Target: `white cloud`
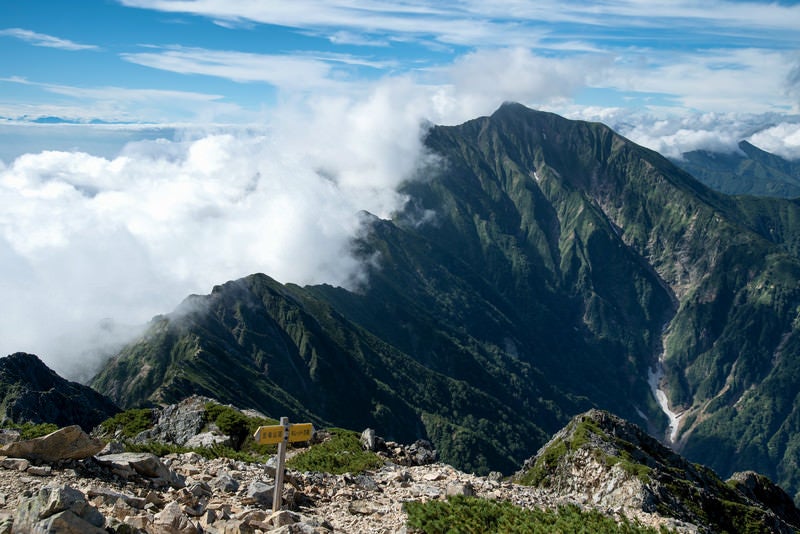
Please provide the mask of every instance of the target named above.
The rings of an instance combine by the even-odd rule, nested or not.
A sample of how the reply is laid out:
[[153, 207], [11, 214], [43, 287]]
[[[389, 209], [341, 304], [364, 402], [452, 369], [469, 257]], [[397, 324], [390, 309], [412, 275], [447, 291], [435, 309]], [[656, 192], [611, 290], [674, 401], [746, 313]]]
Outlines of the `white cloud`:
[[416, 2], [394, 3], [375, 1], [367, 1], [356, 4], [348, 1], [337, 1], [303, 0], [276, 3], [262, 2], [230, 2], [222, 0], [181, 1], [157, 0], [120, 0], [123, 5], [175, 13], [189, 13], [204, 16], [216, 21], [227, 20], [234, 23], [245, 21], [314, 30], [335, 28], [332, 32], [334, 36], [344, 30], [365, 35], [431, 35], [441, 42], [474, 45], [481, 43], [500, 45], [520, 44], [524, 32], [529, 43], [534, 33], [528, 29], [521, 33], [515, 22], [493, 22], [474, 16], [457, 3], [449, 2], [440, 5], [428, 2]]
[[451, 66], [442, 69], [443, 82], [451, 86], [454, 93], [452, 100], [468, 103], [478, 100], [489, 102], [489, 111], [503, 101], [518, 101], [536, 106], [567, 100], [587, 85], [589, 79], [601, 71], [610, 58], [590, 59], [582, 57], [556, 59], [539, 56], [524, 47], [492, 50], [481, 50], [461, 57]]
[[776, 154], [791, 160], [800, 160], [800, 119], [796, 122], [792, 123], [782, 123], [756, 133], [748, 139], [751, 143], [766, 151]]
[[625, 59], [609, 67], [602, 76], [593, 83], [600, 87], [610, 87], [624, 91], [659, 94], [677, 101], [685, 108], [706, 111], [741, 111], [745, 102], [747, 112], [787, 111], [793, 105], [785, 91], [786, 79], [791, 67], [790, 55], [784, 52], [753, 49], [707, 50], [683, 54], [645, 50], [628, 54]]
[[[798, 147], [800, 143], [800, 117], [774, 113], [757, 114], [728, 112], [724, 113], [701, 113], [669, 108], [653, 109], [553, 107], [552, 110], [574, 119], [603, 122], [633, 141], [669, 157], [678, 158], [684, 153], [695, 150], [706, 150], [714, 152], [729, 153], [738, 151], [738, 142], [747, 140], [765, 150], [789, 158], [797, 158], [800, 154]], [[785, 121], [776, 126], [764, 129], [764, 124], [774, 124], [780, 121]]]
[[68, 40], [19, 28], [0, 29], [0, 36], [7, 36], [16, 38], [27, 42], [35, 46], [55, 48], [71, 51], [97, 49], [97, 46], [78, 43]]
[[375, 47], [384, 47], [389, 46], [389, 41], [385, 39], [375, 39], [367, 37], [362, 34], [341, 30], [343, 31], [336, 31], [327, 38], [334, 44], [341, 45], [370, 46]]
[[327, 85], [331, 69], [327, 62], [302, 56], [257, 54], [234, 51], [219, 51], [196, 48], [172, 47], [173, 48], [156, 52], [128, 53], [120, 55], [123, 59], [140, 65], [183, 74], [198, 74], [221, 77], [241, 82], [266, 82], [285, 89], [309, 88]]
[[714, 0], [700, 4], [690, 0], [671, 1], [613, 0], [588, 4], [579, 0], [545, 0], [534, 2], [518, 0], [446, 1], [414, 0], [402, 3], [375, 1], [354, 3], [348, 0], [299, 0], [292, 2], [231, 2], [227, 0], [119, 0], [123, 5], [175, 13], [189, 13], [207, 17], [213, 20], [246, 21], [306, 29], [341, 28], [364, 35], [431, 36], [440, 42], [473, 46], [518, 46], [526, 43], [534, 47], [536, 37], [554, 32], [547, 25], [554, 23], [576, 24], [597, 30], [613, 26], [617, 28], [639, 28], [669, 30], [678, 24], [690, 26], [695, 34], [712, 36], [721, 32], [742, 34], [762, 40], [775, 40], [794, 43], [800, 6], [771, 3]]
[[421, 159], [419, 112], [410, 102], [416, 94], [409, 84], [377, 84], [366, 98], [322, 97], [308, 102], [308, 107], [284, 108], [275, 115], [273, 125], [263, 134], [186, 132], [184, 139], [142, 141], [130, 144], [114, 159], [77, 152], [48, 151], [21, 156], [0, 171], [0, 275], [5, 300], [14, 303], [14, 311], [0, 317], [0, 352], [33, 351], [62, 374], [86, 376], [98, 360], [86, 356], [114, 341], [119, 325], [141, 324], [155, 314], [169, 311], [189, 293], [207, 293], [215, 283], [262, 271], [284, 282], [350, 284], [357, 282], [362, 268], [349, 252], [350, 240], [361, 231], [361, 209], [385, 218], [405, 202], [395, 191], [399, 182], [413, 175]]
[[240, 119], [243, 114], [241, 108], [236, 104], [226, 102], [222, 95], [197, 92], [162, 89], [138, 89], [112, 86], [94, 87], [81, 87], [59, 84], [37, 82], [18, 77], [0, 78], [0, 82], [25, 85], [37, 90], [66, 97], [58, 102], [34, 103], [0, 99], [0, 116], [16, 120], [30, 120], [42, 117], [55, 117], [80, 123], [95, 120], [114, 122], [148, 122], [153, 123], [182, 122], [217, 122], [232, 118]]

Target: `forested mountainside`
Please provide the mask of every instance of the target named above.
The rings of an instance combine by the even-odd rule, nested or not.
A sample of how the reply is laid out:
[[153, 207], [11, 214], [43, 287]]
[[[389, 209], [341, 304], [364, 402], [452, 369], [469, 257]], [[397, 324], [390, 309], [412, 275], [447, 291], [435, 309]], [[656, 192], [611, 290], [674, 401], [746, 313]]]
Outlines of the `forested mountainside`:
[[800, 425], [797, 397], [800, 374], [800, 205], [797, 201], [729, 196], [711, 190], [655, 152], [639, 147], [601, 124], [573, 121], [508, 103], [493, 114], [455, 127], [431, 127], [425, 143], [440, 163], [403, 187], [410, 199], [406, 209], [388, 221], [364, 215], [369, 230], [354, 246], [369, 271], [368, 283], [354, 291], [328, 286], [283, 285], [260, 273], [218, 286], [207, 296], [191, 296], [176, 312], [155, 318], [144, 336], [115, 355], [91, 384], [122, 406], [178, 400], [193, 392], [269, 413], [356, 428], [373, 425], [390, 439], [431, 438], [446, 461], [467, 470], [511, 472], [573, 415], [591, 407], [604, 408], [665, 437], [668, 420], [655, 400], [648, 380], [663, 362], [663, 386], [673, 411], [683, 413], [673, 446], [724, 475], [751, 468], [767, 474], [796, 496], [800, 486], [797, 465]]

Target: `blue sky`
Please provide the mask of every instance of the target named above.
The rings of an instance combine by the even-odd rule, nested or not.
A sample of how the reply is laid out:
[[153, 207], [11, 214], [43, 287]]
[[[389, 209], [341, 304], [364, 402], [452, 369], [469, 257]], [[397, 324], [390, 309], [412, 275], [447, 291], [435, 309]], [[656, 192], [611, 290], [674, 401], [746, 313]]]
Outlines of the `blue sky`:
[[796, 113], [800, 96], [798, 81], [800, 66], [800, 7], [796, 2], [684, 1], [655, 2], [638, 0], [574, 1], [332, 1], [122, 0], [49, 0], [5, 1], [0, 6], [0, 116], [15, 120], [54, 116], [65, 120], [147, 123], [255, 123], [269, 119], [270, 111], [282, 102], [322, 94], [355, 94], [376, 80], [409, 77], [416, 86], [448, 90], [447, 98], [476, 101], [458, 114], [440, 110], [433, 119], [464, 120], [469, 112], [486, 112], [507, 98], [538, 107], [590, 106], [631, 108], [664, 107], [703, 112]]
[[350, 255], [350, 243], [362, 230], [362, 211], [388, 218], [406, 203], [396, 186], [434, 165], [421, 143], [425, 123], [455, 124], [493, 111], [506, 100], [571, 116], [605, 122], [637, 142], [672, 156], [697, 148], [730, 151], [744, 138], [783, 156], [800, 159], [800, 7], [797, 2], [605, 0], [319, 1], [211, 0], [0, 0], [0, 292], [14, 311], [0, 309], [0, 354], [23, 350], [36, 353], [58, 371], [76, 378], [88, 376], [112, 346], [136, 332], [153, 315], [170, 311], [189, 293], [207, 293], [213, 285], [260, 271], [283, 282], [336, 284], [354, 288], [365, 282], [363, 265]]

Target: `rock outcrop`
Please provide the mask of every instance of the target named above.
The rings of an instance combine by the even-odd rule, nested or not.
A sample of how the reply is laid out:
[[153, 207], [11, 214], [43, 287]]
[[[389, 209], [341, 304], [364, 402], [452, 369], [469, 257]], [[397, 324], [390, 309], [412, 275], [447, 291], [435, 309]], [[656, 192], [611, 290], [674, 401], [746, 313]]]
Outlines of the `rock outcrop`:
[[67, 485], [47, 485], [38, 490], [35, 494], [22, 500], [17, 509], [13, 524], [13, 531], [35, 534], [41, 533], [80, 534], [108, 534], [104, 528], [105, 518], [97, 509], [89, 504], [83, 493]]
[[205, 404], [212, 400], [205, 397], [193, 395], [178, 403], [154, 409], [154, 417], [155, 423], [153, 427], [144, 431], [134, 438], [134, 441], [144, 443], [154, 441], [164, 443], [170, 443], [178, 445], [185, 445], [191, 440], [196, 440], [207, 423]]
[[60, 427], [73, 425], [77, 425], [88, 432], [101, 422], [119, 412], [119, 408], [108, 398], [87, 386], [64, 379], [51, 370], [35, 355], [23, 353], [16, 353], [0, 359], [0, 418], [16, 422], [53, 423]]
[[56, 462], [62, 460], [80, 459], [90, 457], [102, 450], [104, 446], [103, 442], [88, 435], [77, 425], [71, 425], [57, 430], [45, 436], [37, 438], [9, 443], [0, 448], [0, 454], [12, 457], [35, 461], [48, 462]]
[[514, 477], [517, 482], [533, 485], [593, 507], [633, 514], [640, 512], [653, 513], [675, 519], [679, 524], [695, 526], [698, 532], [743, 532], [753, 528], [776, 533], [794, 533], [800, 526], [800, 515], [788, 495], [767, 479], [753, 473], [738, 475], [733, 481], [724, 482], [709, 468], [689, 462], [650, 436], [639, 427], [604, 411], [592, 410], [576, 417], [550, 440]]

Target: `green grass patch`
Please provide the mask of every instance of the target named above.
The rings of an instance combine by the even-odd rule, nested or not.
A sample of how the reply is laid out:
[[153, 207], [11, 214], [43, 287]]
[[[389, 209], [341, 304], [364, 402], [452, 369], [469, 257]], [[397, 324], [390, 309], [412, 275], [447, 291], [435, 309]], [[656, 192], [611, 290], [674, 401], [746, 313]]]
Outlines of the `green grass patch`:
[[287, 467], [300, 471], [315, 471], [335, 474], [356, 473], [379, 468], [383, 465], [384, 461], [380, 456], [362, 449], [357, 432], [335, 428], [330, 430], [332, 436], [329, 440], [311, 447], [287, 461]]
[[20, 440], [27, 440], [32, 439], [46, 435], [58, 430], [58, 426], [51, 423], [34, 423], [30, 422], [18, 423], [14, 423], [10, 421], [5, 421], [0, 427], [6, 429], [11, 429], [20, 431]]
[[101, 423], [100, 427], [103, 435], [112, 436], [121, 431], [122, 436], [129, 439], [150, 428], [155, 424], [153, 409], [130, 409], [119, 413]]
[[274, 419], [248, 416], [231, 407], [208, 401], [205, 406], [207, 421], [214, 424], [231, 439], [233, 450], [250, 456], [257, 457], [272, 454], [276, 451], [276, 445], [260, 445], [255, 442], [253, 435], [260, 426], [277, 425], [278, 421]]
[[557, 465], [559, 460], [567, 453], [567, 444], [562, 440], [557, 440], [546, 448], [540, 457], [536, 459], [535, 465], [522, 475], [517, 482], [522, 485], [534, 486], [538, 486], [543, 483], [549, 474], [554, 470]]
[[664, 529], [658, 530], [625, 520], [620, 523], [595, 511], [583, 511], [575, 506], [562, 507], [557, 510], [527, 509], [516, 506], [506, 501], [495, 501], [473, 497], [455, 496], [446, 501], [408, 502], [403, 506], [408, 516], [407, 524], [413, 531], [428, 534], [494, 533], [523, 534], [581, 533], [604, 534], [654, 534], [670, 532]]

